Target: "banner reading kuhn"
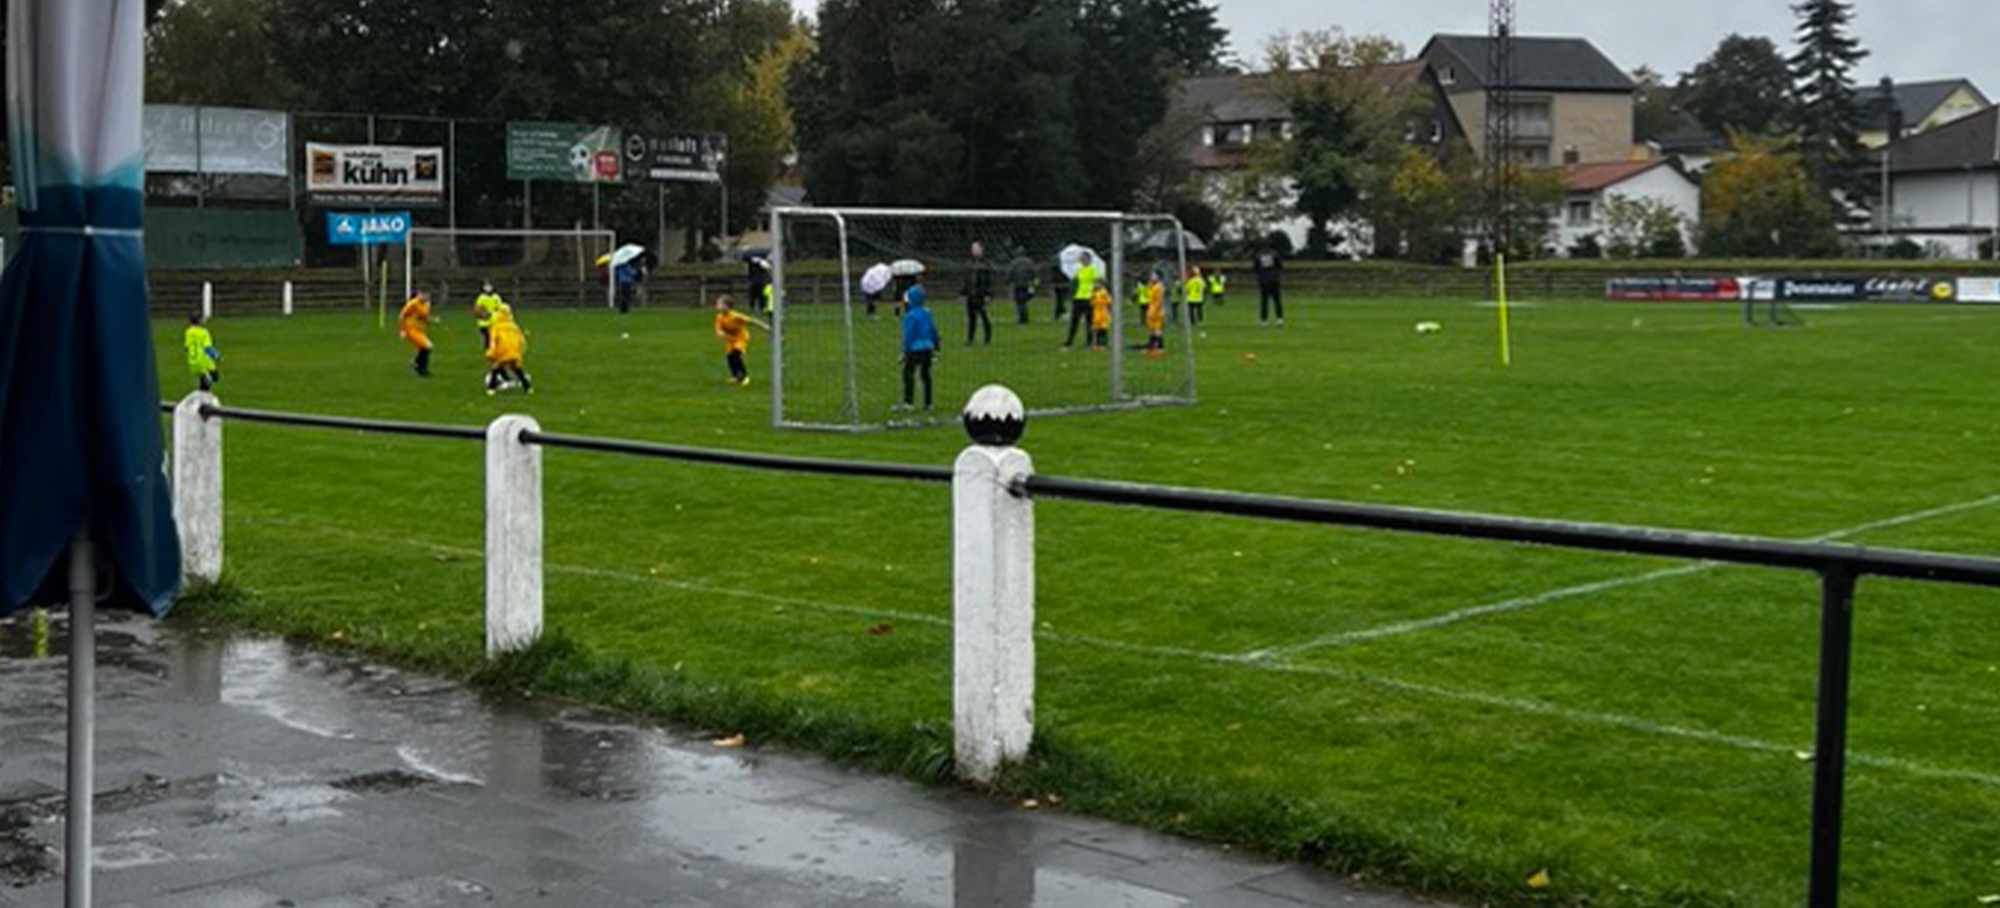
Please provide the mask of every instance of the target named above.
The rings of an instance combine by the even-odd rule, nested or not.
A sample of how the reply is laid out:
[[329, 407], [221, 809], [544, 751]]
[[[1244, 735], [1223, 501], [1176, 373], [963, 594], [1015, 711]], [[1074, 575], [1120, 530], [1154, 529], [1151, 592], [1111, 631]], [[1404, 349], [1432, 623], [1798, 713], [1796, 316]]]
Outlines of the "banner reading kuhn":
[[315, 203], [353, 205], [441, 205], [445, 188], [445, 152], [437, 147], [307, 144], [307, 190]]

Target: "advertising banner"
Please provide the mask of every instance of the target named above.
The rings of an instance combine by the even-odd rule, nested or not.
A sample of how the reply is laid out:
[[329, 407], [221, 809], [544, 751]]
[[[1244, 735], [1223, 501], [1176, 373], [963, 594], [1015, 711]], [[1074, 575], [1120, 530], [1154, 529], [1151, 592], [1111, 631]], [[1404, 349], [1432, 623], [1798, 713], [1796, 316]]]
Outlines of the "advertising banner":
[[539, 180], [588, 183], [619, 183], [624, 179], [619, 151], [623, 134], [617, 127], [548, 123], [511, 123], [507, 125], [507, 175], [510, 180]]
[[1607, 299], [1618, 300], [1737, 300], [1741, 292], [1738, 280], [1733, 278], [1709, 278], [1649, 277], [1645, 278], [1617, 278], [1607, 281]]
[[407, 240], [411, 224], [411, 214], [406, 211], [394, 212], [327, 212], [328, 241], [330, 245], [391, 245], [402, 244]]
[[1867, 299], [1881, 301], [1912, 302], [1952, 302], [1957, 298], [1955, 282], [1925, 277], [1882, 277], [1868, 280], [1864, 290]]
[[635, 179], [658, 181], [720, 182], [720, 171], [727, 155], [727, 138], [720, 133], [679, 133], [649, 134], [631, 133], [624, 138], [624, 158], [626, 170]]
[[1868, 299], [1867, 280], [1860, 278], [1780, 278], [1778, 284], [1778, 298], [1787, 301], [1823, 301], [1827, 302], [1860, 301]]
[[290, 115], [281, 112], [215, 107], [149, 104], [142, 111], [142, 133], [148, 173], [199, 173], [287, 177]]
[[440, 204], [445, 188], [445, 154], [441, 147], [307, 144], [306, 187], [316, 202], [350, 204]]
[[1957, 280], [1956, 296], [1960, 301], [1970, 303], [2000, 303], [2000, 278], [1986, 277], [1964, 277]]

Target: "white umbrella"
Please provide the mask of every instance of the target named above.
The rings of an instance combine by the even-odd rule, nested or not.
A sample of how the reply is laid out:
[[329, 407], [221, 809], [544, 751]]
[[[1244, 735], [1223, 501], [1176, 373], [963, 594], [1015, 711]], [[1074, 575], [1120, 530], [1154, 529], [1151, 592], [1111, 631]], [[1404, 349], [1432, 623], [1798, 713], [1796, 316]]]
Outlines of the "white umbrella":
[[1094, 262], [1101, 262], [1101, 257], [1093, 250], [1082, 245], [1072, 244], [1063, 248], [1058, 255], [1058, 262], [1064, 274], [1068, 277], [1074, 279], [1081, 268], [1086, 264]]
[[866, 270], [860, 280], [860, 288], [864, 294], [876, 294], [882, 292], [889, 284], [895, 275], [890, 266], [882, 263], [877, 263]]
[[622, 246], [605, 256], [601, 256], [598, 260], [598, 264], [608, 264], [613, 267], [621, 266], [644, 254], [646, 248], [637, 244], [627, 244]]
[[889, 264], [888, 268], [893, 276], [910, 276], [924, 273], [926, 269], [922, 262], [912, 259], [901, 259]]

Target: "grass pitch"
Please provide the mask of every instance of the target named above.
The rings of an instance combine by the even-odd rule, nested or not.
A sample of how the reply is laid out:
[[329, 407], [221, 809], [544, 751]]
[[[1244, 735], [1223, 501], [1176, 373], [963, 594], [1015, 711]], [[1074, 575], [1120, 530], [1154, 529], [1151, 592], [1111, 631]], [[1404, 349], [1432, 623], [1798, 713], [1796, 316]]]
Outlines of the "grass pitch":
[[[1072, 807], [1303, 856], [1341, 868], [1504, 904], [1793, 906], [1804, 889], [1817, 598], [1814, 578], [1799, 574], [1044, 501], [1038, 508], [1039, 758], [1014, 783]], [[1294, 303], [1288, 328], [1259, 328], [1244, 300], [1216, 310], [1198, 346], [1200, 405], [1036, 421], [1023, 441], [1041, 472], [1364, 501], [1994, 554], [2000, 486], [1991, 463], [2000, 431], [2000, 311], [1880, 307], [1810, 312], [1807, 330], [1744, 330], [1729, 307], [1584, 304], [1516, 309], [1514, 366], [1498, 367], [1492, 310], [1452, 303]], [[922, 773], [942, 748], [949, 716], [950, 514], [945, 488], [757, 473], [547, 451], [548, 627], [566, 646], [537, 683], [664, 716]], [[227, 404], [469, 425], [525, 411], [556, 431], [811, 455], [947, 464], [965, 442], [950, 428], [841, 437], [770, 430], [765, 337], [751, 351], [756, 386], [729, 386], [706, 313], [523, 312], [537, 395], [486, 397], [471, 320], [447, 312], [431, 380], [411, 376], [404, 347], [358, 315], [217, 319]], [[226, 429], [227, 561], [247, 598], [206, 612], [246, 626], [327, 638], [466, 671], [481, 651], [481, 450], [471, 444], [230, 423]], [[1871, 579], [1859, 589], [1845, 878], [1850, 906], [1972, 905], [2000, 888], [2000, 761], [1990, 743], [2000, 712], [2000, 594]], [[178, 323], [157, 325], [164, 388], [183, 389]], [[1044, 332], [1052, 361], [1059, 328], [1045, 321], [995, 330]], [[949, 346], [939, 370], [979, 355]]]

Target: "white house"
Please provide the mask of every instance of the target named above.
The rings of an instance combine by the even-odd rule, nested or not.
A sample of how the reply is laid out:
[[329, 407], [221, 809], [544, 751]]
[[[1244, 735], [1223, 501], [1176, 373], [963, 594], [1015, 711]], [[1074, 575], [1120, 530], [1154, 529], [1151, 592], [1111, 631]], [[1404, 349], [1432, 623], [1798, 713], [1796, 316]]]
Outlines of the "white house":
[[1585, 236], [1595, 234], [1604, 242], [1606, 202], [1613, 197], [1660, 202], [1681, 215], [1683, 239], [1688, 248], [1693, 249], [1693, 231], [1699, 223], [1701, 214], [1701, 188], [1673, 158], [1647, 161], [1575, 164], [1562, 168], [1567, 195], [1557, 219], [1556, 241], [1559, 249], [1566, 251]]
[[1982, 245], [2000, 237], [2000, 107], [1988, 107], [1980, 112], [1892, 143], [1879, 151], [1876, 160], [1888, 191], [1887, 219], [1879, 219], [1872, 229], [1874, 241], [1883, 244], [1906, 238], [1934, 252], [1964, 258], [1979, 258]]

